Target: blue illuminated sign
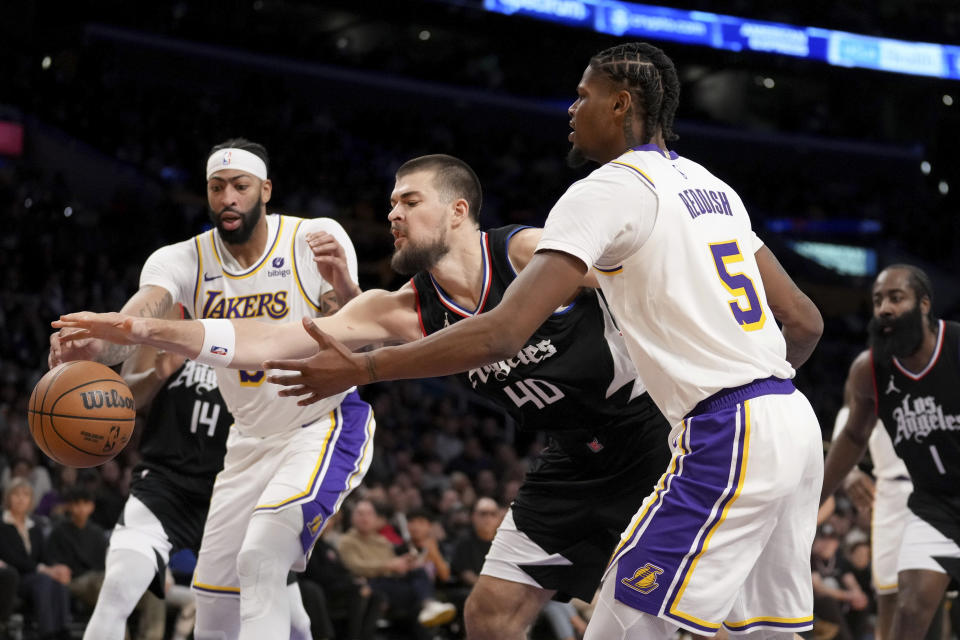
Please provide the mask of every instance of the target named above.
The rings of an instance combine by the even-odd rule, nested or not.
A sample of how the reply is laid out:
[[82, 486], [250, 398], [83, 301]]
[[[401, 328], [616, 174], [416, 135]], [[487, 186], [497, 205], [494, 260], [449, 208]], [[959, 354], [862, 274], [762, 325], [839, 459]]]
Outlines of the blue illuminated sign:
[[612, 0], [484, 0], [484, 8], [489, 11], [509, 15], [520, 15], [585, 28], [612, 35], [649, 38], [735, 51], [749, 51], [787, 55], [826, 62], [832, 65], [952, 79], [960, 79], [960, 46], [904, 41], [812, 27], [804, 27], [697, 11], [690, 11]]

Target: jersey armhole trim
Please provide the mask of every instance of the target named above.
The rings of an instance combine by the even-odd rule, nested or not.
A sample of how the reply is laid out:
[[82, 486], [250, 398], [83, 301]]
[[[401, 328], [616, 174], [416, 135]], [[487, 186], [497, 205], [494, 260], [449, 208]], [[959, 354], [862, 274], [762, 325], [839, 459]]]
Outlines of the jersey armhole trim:
[[314, 310], [319, 313], [321, 309], [319, 305], [319, 300], [316, 304], [306, 292], [301, 280], [299, 272], [296, 250], [296, 243], [300, 226], [305, 220], [301, 219], [297, 224], [292, 235], [291, 248], [291, 257], [292, 267], [295, 277], [295, 281], [300, 292], [303, 297]]
[[194, 245], [197, 255], [197, 269], [193, 302], [194, 318], [198, 318], [198, 301], [201, 285], [201, 277], [204, 277], [202, 253], [200, 242], [200, 235], [194, 237]]
[[423, 322], [421, 306], [419, 295], [414, 278], [410, 278], [410, 284], [414, 290], [415, 296], [418, 321], [423, 337], [425, 337], [428, 335]]
[[876, 377], [876, 369], [873, 350], [872, 347], [869, 351], [871, 367], [871, 373], [874, 395], [875, 414], [879, 419], [879, 398], [878, 387]]
[[511, 231], [505, 239], [504, 244], [505, 254], [507, 259], [507, 263], [514, 277], [517, 277], [519, 274], [510, 256], [509, 248], [512, 237], [522, 230], [533, 228], [531, 225], [522, 225]]

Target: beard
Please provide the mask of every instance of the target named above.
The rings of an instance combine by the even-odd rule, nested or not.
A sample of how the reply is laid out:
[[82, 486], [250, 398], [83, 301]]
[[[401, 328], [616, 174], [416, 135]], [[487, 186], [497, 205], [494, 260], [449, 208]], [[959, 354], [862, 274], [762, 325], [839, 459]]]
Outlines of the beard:
[[428, 244], [414, 247], [408, 238], [406, 249], [396, 249], [391, 259], [391, 267], [398, 273], [405, 275], [414, 275], [422, 271], [427, 271], [433, 268], [449, 251], [449, 246], [445, 243], [445, 235]]
[[[257, 201], [249, 210], [245, 212], [230, 208], [226, 208], [218, 214], [210, 210], [209, 215], [212, 222], [216, 227], [221, 238], [225, 243], [235, 245], [243, 244], [249, 240], [263, 213], [262, 197], [258, 197]], [[240, 224], [236, 229], [228, 230], [223, 228], [221, 217], [227, 210], [240, 215]]]
[[581, 149], [575, 146], [572, 146], [567, 155], [566, 161], [569, 168], [577, 168], [581, 167], [587, 163], [588, 159]]
[[[918, 304], [915, 304], [913, 308], [897, 317], [889, 318], [881, 318], [874, 316], [868, 324], [868, 343], [878, 358], [884, 361], [894, 357], [901, 358], [907, 357], [917, 352], [922, 344], [924, 333], [924, 319]], [[884, 330], [890, 328], [889, 332]]]

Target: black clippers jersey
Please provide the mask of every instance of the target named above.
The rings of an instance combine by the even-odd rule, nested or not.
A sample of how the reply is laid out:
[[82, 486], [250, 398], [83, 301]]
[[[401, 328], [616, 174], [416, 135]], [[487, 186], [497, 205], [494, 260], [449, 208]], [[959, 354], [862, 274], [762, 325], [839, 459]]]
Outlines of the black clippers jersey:
[[211, 493], [216, 474], [222, 469], [228, 432], [233, 420], [219, 392], [215, 369], [188, 359], [182, 367], [167, 380], [152, 402], [141, 444], [142, 461], [137, 470], [145, 469], [163, 474], [177, 485], [196, 493]]
[[896, 453], [904, 460], [917, 493], [960, 495], [960, 323], [941, 321], [935, 350], [930, 362], [921, 372], [914, 374], [907, 371], [894, 358], [883, 362], [874, 360], [874, 379], [878, 402], [878, 415], [891, 437]]
[[[469, 387], [509, 411], [521, 429], [542, 430], [559, 437], [571, 432], [631, 422], [640, 426], [651, 414], [650, 404], [638, 400], [644, 390], [611, 317], [595, 290], [584, 289], [572, 304], [556, 312], [539, 328], [515, 357], [475, 369], [458, 375]], [[517, 275], [507, 255], [510, 238], [525, 226], [511, 225], [481, 233], [484, 276], [480, 306], [475, 310], [462, 309], [437, 284], [429, 273], [421, 272], [411, 279], [416, 291], [422, 331], [428, 335], [460, 320], [494, 308]]]

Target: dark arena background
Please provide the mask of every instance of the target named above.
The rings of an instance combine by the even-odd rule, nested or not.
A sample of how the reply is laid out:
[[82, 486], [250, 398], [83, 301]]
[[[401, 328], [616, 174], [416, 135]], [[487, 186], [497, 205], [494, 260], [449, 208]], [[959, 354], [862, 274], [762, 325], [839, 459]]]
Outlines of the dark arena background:
[[[824, 315], [825, 332], [812, 358], [797, 372], [796, 385], [810, 398], [829, 442], [849, 365], [865, 344], [872, 280], [885, 265], [904, 262], [922, 266], [933, 280], [937, 316], [960, 320], [960, 162], [960, 48], [960, 10], [945, 0], [867, 0], [773, 3], [754, 0], [676, 0], [661, 8], [600, 0], [416, 0], [395, 2], [276, 0], [233, 2], [52, 2], [7, 0], [0, 5], [0, 458], [3, 483], [26, 476], [38, 492], [36, 518], [51, 528], [62, 515], [42, 499], [64, 491], [65, 471], [34, 448], [27, 429], [27, 403], [32, 387], [45, 371], [50, 321], [67, 311], [117, 311], [136, 289], [140, 267], [153, 250], [209, 228], [203, 170], [209, 147], [233, 136], [262, 142], [270, 152], [274, 196], [268, 211], [336, 219], [347, 229], [358, 251], [361, 288], [396, 288], [406, 281], [389, 268], [392, 241], [386, 216], [396, 168], [409, 158], [428, 153], [450, 153], [472, 164], [484, 187], [483, 228], [513, 223], [540, 225], [564, 189], [590, 170], [566, 168], [568, 107], [589, 56], [620, 41], [647, 40], [663, 48], [677, 65], [682, 85], [673, 149], [707, 166], [741, 194], [757, 232]], [[449, 562], [478, 495], [508, 505], [528, 465], [546, 441], [541, 434], [520, 432], [502, 411], [475, 398], [450, 380], [373, 384], [360, 390], [379, 420], [375, 458], [362, 490], [385, 504], [385, 517], [396, 529], [410, 510], [425, 508], [436, 518], [433, 529]], [[106, 531], [114, 526], [138, 456], [137, 438], [116, 460], [73, 479], [96, 495], [95, 519]], [[834, 523], [845, 537], [840, 555], [870, 534], [869, 521], [840, 496]], [[0, 623], [14, 637], [33, 637], [33, 612], [18, 597], [12, 617]], [[376, 638], [416, 637], [388, 615], [378, 622]], [[461, 604], [467, 588], [454, 577], [437, 587], [438, 595]], [[75, 601], [70, 636], [78, 639], [91, 609]], [[533, 626], [531, 638], [566, 637], [545, 619]], [[171, 563], [177, 582], [190, 581], [190, 555]], [[464, 637], [460, 618], [429, 637]], [[850, 623], [860, 638], [872, 637], [869, 614]], [[178, 611], [171, 607], [164, 637], [175, 637]], [[339, 529], [349, 528], [349, 500]]]

